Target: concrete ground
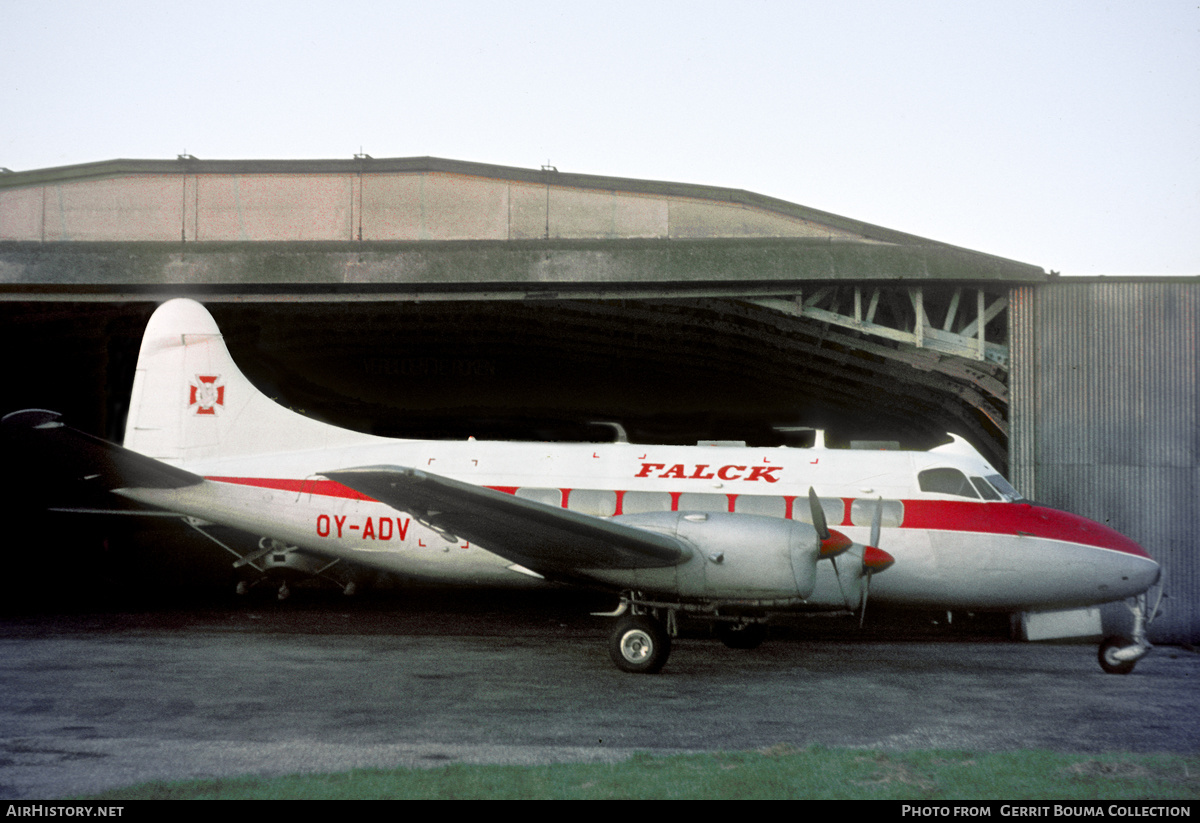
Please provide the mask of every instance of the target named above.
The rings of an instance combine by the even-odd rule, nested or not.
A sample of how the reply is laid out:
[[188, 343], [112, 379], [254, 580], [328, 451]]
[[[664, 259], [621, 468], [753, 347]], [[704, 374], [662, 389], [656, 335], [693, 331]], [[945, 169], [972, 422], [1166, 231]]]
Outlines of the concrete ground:
[[990, 632], [946, 633], [880, 618], [865, 632], [826, 617], [775, 630], [769, 642], [755, 651], [732, 651], [694, 631], [679, 639], [662, 675], [626, 675], [613, 667], [605, 650], [609, 621], [586, 615], [595, 604], [570, 594], [455, 595], [351, 601], [309, 596], [279, 607], [265, 598], [218, 607], [0, 617], [0, 798], [50, 799], [157, 779], [342, 770], [368, 766], [427, 766], [456, 761], [521, 763], [620, 759], [632, 753], [763, 748], [779, 744], [896, 749], [940, 748], [991, 751], [1042, 748], [1071, 752], [1200, 752], [1200, 716], [1195, 710], [1200, 654], [1171, 646], [1158, 649], [1127, 676], [1105, 675], [1095, 662], [1095, 646], [1018, 644]]

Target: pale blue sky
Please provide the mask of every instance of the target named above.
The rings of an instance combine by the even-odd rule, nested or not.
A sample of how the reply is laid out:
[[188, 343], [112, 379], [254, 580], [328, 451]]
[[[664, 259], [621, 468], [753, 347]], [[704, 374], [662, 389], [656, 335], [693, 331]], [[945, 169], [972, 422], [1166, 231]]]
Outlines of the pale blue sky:
[[0, 165], [19, 171], [117, 158], [171, 158], [185, 151], [206, 159], [349, 157], [361, 148], [376, 157], [434, 156], [535, 168], [548, 161], [564, 171], [717, 185], [744, 189], [1070, 274], [1200, 274], [1200, 5], [1195, 0], [946, 2], [646, 2], [637, 3], [501, 2], [75, 2], [0, 0], [5, 47], [0, 54]]

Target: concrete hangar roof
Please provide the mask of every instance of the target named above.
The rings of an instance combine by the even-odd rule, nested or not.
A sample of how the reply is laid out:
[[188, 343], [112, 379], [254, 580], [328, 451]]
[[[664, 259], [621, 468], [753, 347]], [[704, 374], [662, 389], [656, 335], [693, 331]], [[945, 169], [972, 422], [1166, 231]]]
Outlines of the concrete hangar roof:
[[[384, 250], [394, 256], [397, 243], [503, 242], [519, 262], [468, 252], [474, 265], [443, 270], [431, 260], [399, 271], [378, 260], [365, 271], [361, 256], [340, 273], [342, 283], [547, 282], [746, 282], [849, 279], [988, 281], [1028, 281], [1046, 278], [1041, 268], [955, 247], [742, 190], [498, 166], [427, 157], [394, 159], [209, 161], [184, 156], [175, 161], [119, 160], [0, 175], [0, 241], [70, 242], [341, 243], [389, 244]], [[256, 282], [266, 273], [223, 266], [201, 278], [206, 282]], [[292, 269], [292, 278], [325, 283], [339, 272]], [[521, 246], [539, 251], [537, 266], [521, 267]], [[710, 241], [675, 245], [653, 241]], [[606, 249], [602, 258], [583, 250]], [[562, 251], [547, 261], [545, 251]]]
[[[222, 161], [184, 156], [174, 160], [118, 160], [0, 175], [0, 296], [3, 300], [152, 301], [180, 293], [243, 304], [242, 314], [224, 320], [236, 331], [243, 315], [249, 330], [269, 321], [247, 304], [270, 300], [274, 319], [286, 302], [311, 343], [313, 333], [346, 321], [316, 307], [340, 301], [401, 319], [422, 338], [399, 340], [396, 324], [372, 337], [373, 323], [356, 321], [356, 338], [376, 352], [420, 351], [440, 363], [474, 362], [470, 354], [521, 337], [526, 358], [545, 360], [547, 350], [565, 351], [544, 368], [580, 404], [590, 388], [570, 385], [572, 374], [612, 375], [614, 360], [712, 417], [741, 417], [747, 406], [774, 422], [827, 424], [868, 418], [898, 437], [957, 430], [1002, 464], [1007, 440], [1007, 307], [1010, 287], [1046, 281], [1042, 268], [960, 248], [741, 190], [499, 166], [434, 158]], [[647, 393], [625, 386], [606, 408], [588, 408], [587, 415], [670, 417], [673, 409], [637, 401]], [[699, 374], [722, 383], [742, 405], [684, 385]], [[477, 394], [471, 408], [510, 408], [516, 400]], [[354, 398], [343, 369], [329, 369], [331, 381]], [[452, 412], [443, 406], [427, 410], [441, 420]], [[406, 359], [382, 357], [384, 371]], [[558, 414], [584, 413], [568, 401]], [[445, 388], [425, 374], [434, 394]]]

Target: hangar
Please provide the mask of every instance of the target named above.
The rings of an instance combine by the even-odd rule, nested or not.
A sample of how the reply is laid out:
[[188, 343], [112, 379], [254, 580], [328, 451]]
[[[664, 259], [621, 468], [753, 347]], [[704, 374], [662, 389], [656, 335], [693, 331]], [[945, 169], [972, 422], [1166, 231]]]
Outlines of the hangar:
[[1151, 629], [1154, 640], [1192, 641], [1200, 634], [1195, 592], [1200, 473], [1195, 340], [1200, 308], [1200, 280], [1064, 279], [1042, 269], [740, 190], [423, 158], [304, 161], [212, 161], [184, 155], [170, 161], [120, 160], [0, 175], [0, 307], [9, 351], [24, 351], [6, 380], [4, 410], [36, 406], [64, 411], [83, 428], [118, 439], [142, 326], [156, 302], [184, 293], [208, 303], [249, 376], [293, 407], [341, 425], [393, 436], [584, 440], [611, 436], [594, 421], [616, 421], [643, 442], [745, 441], [762, 444], [804, 443], [804, 426], [826, 429], [831, 443], [926, 448], [957, 432], [1003, 469], [1026, 495], [1112, 525], [1147, 546], [1168, 568], [1169, 609]]

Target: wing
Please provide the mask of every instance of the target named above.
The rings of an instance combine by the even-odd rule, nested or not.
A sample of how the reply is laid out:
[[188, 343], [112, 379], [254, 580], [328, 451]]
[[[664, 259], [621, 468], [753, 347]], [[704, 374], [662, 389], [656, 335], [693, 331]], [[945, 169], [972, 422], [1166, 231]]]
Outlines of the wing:
[[327, 477], [410, 515], [431, 528], [476, 543], [494, 553], [539, 572], [566, 573], [587, 569], [625, 569], [670, 567], [685, 561], [692, 555], [689, 549], [675, 537], [527, 500], [508, 494], [414, 469], [396, 466], [374, 466], [322, 472]]
[[2, 422], [6, 441], [28, 464], [42, 467], [44, 473], [81, 481], [88, 487], [108, 490], [125, 487], [172, 489], [185, 487], [204, 482], [202, 477], [64, 425], [58, 413], [44, 410], [25, 410], [5, 415]]

